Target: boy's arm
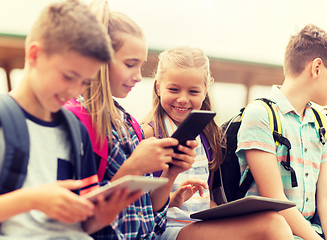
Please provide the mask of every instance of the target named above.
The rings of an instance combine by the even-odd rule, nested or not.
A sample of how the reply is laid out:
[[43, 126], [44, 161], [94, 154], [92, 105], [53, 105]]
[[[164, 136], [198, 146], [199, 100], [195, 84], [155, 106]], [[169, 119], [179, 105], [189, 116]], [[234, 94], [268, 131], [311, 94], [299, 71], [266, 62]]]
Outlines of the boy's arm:
[[[261, 196], [284, 200], [288, 200], [285, 194], [277, 159], [275, 142], [272, 136], [267, 110], [265, 108], [259, 101], [255, 101], [246, 108], [238, 135], [238, 148], [236, 152], [240, 161], [240, 165], [242, 169], [246, 166], [246, 161], [250, 168], [259, 192]], [[321, 239], [302, 215], [295, 207], [279, 212], [283, 215], [290, 226], [294, 234], [306, 239]]]
[[317, 184], [317, 207], [323, 231], [326, 235], [327, 232], [327, 186], [326, 188], [327, 182], [327, 162], [323, 162], [320, 166], [320, 171]]
[[[246, 158], [261, 196], [283, 200], [288, 200], [284, 193], [282, 181], [276, 157], [274, 154], [255, 149], [253, 150], [246, 150], [245, 153]], [[298, 236], [305, 240], [322, 239], [313, 229], [297, 209], [294, 207], [280, 212], [284, 217], [290, 226], [293, 232], [293, 234]]]
[[97, 202], [95, 205], [95, 215], [83, 223], [84, 230], [89, 234], [91, 234], [101, 229], [106, 226], [110, 225], [116, 218], [119, 213], [129, 205], [134, 202], [140, 197], [144, 194], [140, 191], [129, 193], [127, 188], [122, 190], [118, 190], [114, 191], [110, 198], [106, 199], [101, 195], [97, 198]]
[[18, 214], [26, 212], [35, 209], [43, 212], [53, 219], [66, 223], [72, 223], [80, 221], [83, 221], [93, 214], [93, 204], [87, 200], [82, 198], [69, 190], [78, 189], [81, 185], [80, 181], [68, 180], [64, 181], [59, 181], [55, 183], [44, 184], [38, 187], [22, 188], [12, 192], [4, 194], [0, 196], [0, 204], [1, 208], [0, 215], [0, 223]]
[[27, 189], [20, 189], [6, 194], [2, 194], [0, 197], [0, 206], [6, 206], [1, 208], [0, 215], [0, 222], [2, 222], [16, 215], [29, 211], [33, 209], [33, 205], [31, 197], [31, 195]]

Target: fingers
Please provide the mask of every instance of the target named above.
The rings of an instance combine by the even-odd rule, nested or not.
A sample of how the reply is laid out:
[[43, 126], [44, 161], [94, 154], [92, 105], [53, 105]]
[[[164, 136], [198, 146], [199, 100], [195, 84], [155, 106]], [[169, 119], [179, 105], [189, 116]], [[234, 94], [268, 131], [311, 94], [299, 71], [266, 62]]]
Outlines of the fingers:
[[198, 146], [198, 142], [195, 140], [188, 140], [186, 143], [186, 145], [192, 149], [194, 149]]
[[80, 180], [62, 180], [60, 181], [61, 180], [57, 181], [57, 184], [62, 187], [65, 188], [70, 189], [68, 190], [73, 190], [77, 189], [81, 187], [82, 181]]
[[58, 181], [54, 183], [50, 183], [37, 187], [30, 189], [35, 192], [36, 199], [33, 208], [41, 211], [45, 213], [52, 218], [66, 223], [73, 223], [79, 221], [83, 221], [94, 214], [94, 207], [93, 203], [86, 199], [70, 191], [70, 189], [77, 189], [80, 185], [80, 181], [70, 180], [63, 181]]
[[192, 186], [192, 189], [194, 193], [197, 191], [199, 191], [199, 195], [203, 197], [204, 189], [208, 189], [208, 187], [207, 183], [198, 178], [194, 177], [196, 178], [191, 178], [182, 183], [181, 185]]
[[196, 157], [196, 153], [195, 150], [189, 147], [181, 145], [178, 145], [178, 150], [184, 153], [184, 155], [190, 156], [190, 157], [194, 158]]

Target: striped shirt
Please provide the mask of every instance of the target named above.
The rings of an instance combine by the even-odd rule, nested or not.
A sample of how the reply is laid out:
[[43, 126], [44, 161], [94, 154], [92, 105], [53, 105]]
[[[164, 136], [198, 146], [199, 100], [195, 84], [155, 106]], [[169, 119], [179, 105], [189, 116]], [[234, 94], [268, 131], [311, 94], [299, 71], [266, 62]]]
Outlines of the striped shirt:
[[[128, 240], [135, 239], [154, 239], [157, 233], [159, 235], [165, 230], [166, 222], [166, 216], [169, 200], [167, 202], [165, 206], [158, 212], [153, 212], [152, 204], [148, 192], [135, 202], [122, 211], [109, 228], [107, 227], [92, 235], [96, 240], [105, 239], [124, 239]], [[113, 137], [112, 139], [113, 145], [109, 153], [107, 167], [104, 179], [110, 180], [118, 170], [124, 162], [125, 160], [129, 158], [133, 151], [139, 143], [138, 137], [132, 127], [128, 120], [129, 115], [124, 110], [122, 107], [116, 104], [121, 112], [122, 118], [127, 124], [130, 137], [130, 139], [125, 131], [123, 134], [124, 141], [122, 143], [117, 132], [114, 128], [113, 131]], [[145, 174], [149, 177], [152, 177], [152, 174]]]
[[[209, 189], [205, 189], [202, 198], [197, 192], [179, 208], [173, 207], [168, 209], [167, 218], [168, 220], [167, 227], [172, 226], [179, 226], [181, 227], [196, 220], [190, 218], [190, 214], [201, 210], [210, 209], [210, 196]], [[208, 182], [209, 172], [208, 160], [206, 154], [206, 153], [201, 141], [200, 134], [196, 139], [198, 142], [198, 147], [195, 148], [196, 156], [195, 161], [190, 169], [183, 172], [179, 174], [175, 180], [172, 188], [172, 192], [175, 192], [177, 190], [181, 183], [192, 177], [196, 177], [200, 178], [203, 182]], [[173, 134], [177, 128], [173, 121], [165, 114], [165, 124], [169, 137]]]
[[[297, 208], [307, 220], [311, 219], [315, 211], [315, 202], [316, 184], [318, 179], [320, 164], [327, 160], [327, 144], [323, 145], [320, 143], [318, 130], [315, 124], [314, 115], [310, 104], [307, 104], [302, 122], [301, 123], [300, 117], [296, 112], [288, 100], [283, 94], [278, 86], [273, 86], [271, 92], [271, 99], [276, 103], [276, 107], [281, 121], [283, 135], [288, 138], [291, 144], [290, 157], [291, 165], [295, 171], [298, 183], [298, 187], [292, 188], [291, 181], [290, 172], [285, 170], [281, 163], [282, 161], [286, 161], [287, 153], [287, 148], [281, 144], [276, 148], [269, 125], [269, 120], [267, 111], [263, 105], [258, 100], [252, 103], [246, 109], [238, 135], [238, 147], [236, 151], [239, 161], [243, 178], [240, 180], [242, 181], [246, 173], [247, 163], [244, 150], [256, 149], [271, 153], [276, 155], [282, 179], [285, 195], [291, 201], [295, 202]], [[259, 195], [258, 188], [254, 182], [246, 195]]]

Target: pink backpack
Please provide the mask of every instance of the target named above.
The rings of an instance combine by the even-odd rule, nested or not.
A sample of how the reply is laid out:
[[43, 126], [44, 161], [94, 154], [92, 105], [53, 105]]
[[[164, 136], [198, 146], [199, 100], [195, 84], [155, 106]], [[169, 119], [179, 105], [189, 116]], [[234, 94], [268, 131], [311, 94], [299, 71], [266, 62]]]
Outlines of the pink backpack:
[[[75, 100], [71, 100], [64, 105], [64, 107], [74, 113], [78, 118], [85, 126], [88, 132], [92, 145], [93, 151], [101, 158], [100, 163], [97, 174], [98, 174], [99, 181], [102, 181], [104, 176], [107, 164], [108, 152], [108, 142], [106, 138], [102, 146], [99, 142], [95, 141], [97, 140], [96, 132], [92, 125], [92, 121], [90, 115], [89, 115], [87, 110], [83, 107], [82, 107], [80, 103], [74, 99]], [[129, 121], [133, 128], [140, 142], [143, 139], [141, 130], [140, 126], [134, 117], [130, 116], [131, 118]]]

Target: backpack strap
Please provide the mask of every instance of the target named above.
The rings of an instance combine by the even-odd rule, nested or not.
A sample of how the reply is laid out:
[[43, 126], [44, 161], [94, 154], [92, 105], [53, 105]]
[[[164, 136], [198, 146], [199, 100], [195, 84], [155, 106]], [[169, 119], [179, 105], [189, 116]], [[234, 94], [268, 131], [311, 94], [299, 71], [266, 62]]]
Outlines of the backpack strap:
[[[209, 163], [212, 158], [212, 151], [208, 141], [204, 133], [202, 133], [204, 132], [200, 133], [200, 137], [205, 150], [208, 161], [209, 161]], [[212, 176], [212, 172], [210, 170], [209, 172], [208, 185], [210, 184], [211, 176]]]
[[5, 95], [0, 95], [0, 120], [4, 134], [4, 139], [6, 144], [5, 151], [4, 160], [2, 164], [0, 175], [0, 194], [8, 193], [17, 189], [21, 188], [23, 184], [27, 174], [27, 168], [29, 156], [29, 145], [30, 147], [28, 131], [25, 119], [25, 115], [20, 107], [13, 98], [7, 94]]
[[66, 124], [67, 122], [69, 132], [72, 142], [73, 152], [72, 156], [74, 161], [75, 171], [75, 179], [79, 180], [82, 179], [81, 174], [81, 158], [83, 155], [82, 137], [81, 134], [80, 124], [78, 120], [74, 114], [68, 110], [63, 108], [62, 107], [61, 112], [64, 117]]
[[[272, 119], [270, 117], [270, 125], [274, 127], [272, 128], [271, 128], [273, 136], [276, 146], [278, 146], [278, 142], [279, 143], [283, 145], [287, 148], [287, 157], [286, 161], [282, 161], [281, 163], [285, 170], [289, 171], [291, 174], [291, 179], [292, 187], [297, 187], [298, 185], [295, 170], [291, 167], [290, 162], [290, 154], [291, 144], [289, 140], [282, 135], [282, 131], [280, 119], [276, 108], [271, 100], [263, 98], [262, 98], [260, 99], [259, 99], [268, 111], [269, 116], [270, 114], [272, 115]], [[271, 119], [272, 121], [273, 119], [273, 124], [271, 123]]]
[[140, 143], [143, 139], [141, 128], [139, 124], [135, 118], [129, 114], [128, 115], [128, 120], [133, 128], [139, 140]]
[[[155, 132], [154, 125], [153, 121], [151, 121], [147, 123], [153, 130], [153, 136], [155, 136]], [[159, 128], [158, 135], [159, 135], [158, 138], [161, 139], [163, 138], [163, 134], [162, 133], [161, 128]]]
[[100, 155], [100, 161], [98, 169], [98, 177], [100, 182], [102, 181], [104, 176], [107, 164], [108, 152], [108, 142], [107, 138], [105, 138], [103, 144], [99, 144], [101, 143], [97, 140], [97, 135], [95, 130], [93, 126], [91, 117], [88, 112], [77, 100], [73, 99], [68, 102], [63, 107], [67, 109], [76, 115], [78, 118], [85, 126], [88, 132], [91, 142], [93, 150], [99, 157]]
[[326, 143], [326, 123], [325, 118], [321, 112], [316, 110], [315, 108], [311, 107], [314, 114], [315, 122], [315, 124], [318, 130], [320, 141], [323, 145]]

